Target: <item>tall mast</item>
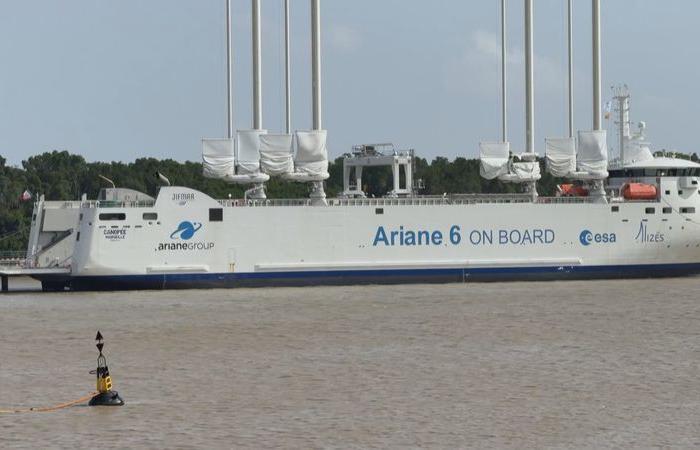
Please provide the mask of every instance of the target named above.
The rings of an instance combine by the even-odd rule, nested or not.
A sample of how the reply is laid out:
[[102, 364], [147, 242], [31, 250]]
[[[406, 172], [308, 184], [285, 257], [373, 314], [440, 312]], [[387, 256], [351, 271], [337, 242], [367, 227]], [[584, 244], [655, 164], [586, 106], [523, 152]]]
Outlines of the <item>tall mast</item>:
[[233, 83], [232, 76], [233, 72], [232, 67], [231, 18], [231, 0], [226, 0], [226, 47], [227, 69], [227, 137], [232, 140], [233, 134]]
[[568, 0], [568, 79], [568, 127], [569, 137], [574, 137], [574, 103], [573, 80], [573, 0]]
[[600, 7], [600, 0], [592, 0], [593, 32], [592, 34], [593, 40], [593, 88], [593, 130], [601, 130], [602, 115], [601, 94], [601, 50]]
[[507, 143], [507, 80], [506, 76], [507, 68], [506, 53], [507, 49], [506, 40], [506, 0], [501, 0], [501, 68], [502, 112], [502, 141]]
[[533, 59], [534, 55], [533, 48], [533, 31], [532, 27], [533, 17], [533, 0], [525, 0], [525, 67], [526, 89], [526, 144], [525, 153], [534, 153], [534, 74]]
[[311, 34], [312, 46], [311, 50], [312, 56], [312, 121], [314, 130], [322, 130], [321, 88], [321, 52], [320, 41], [321, 37], [320, 10], [320, 0], [311, 0], [311, 17], [312, 27]]
[[291, 134], [291, 97], [290, 74], [290, 21], [289, 0], [284, 0], [285, 46], [285, 130], [286, 134]]
[[260, 4], [260, 0], [252, 0], [252, 42], [253, 76], [253, 128], [257, 130], [262, 129], [262, 117], [261, 64], [261, 27]]

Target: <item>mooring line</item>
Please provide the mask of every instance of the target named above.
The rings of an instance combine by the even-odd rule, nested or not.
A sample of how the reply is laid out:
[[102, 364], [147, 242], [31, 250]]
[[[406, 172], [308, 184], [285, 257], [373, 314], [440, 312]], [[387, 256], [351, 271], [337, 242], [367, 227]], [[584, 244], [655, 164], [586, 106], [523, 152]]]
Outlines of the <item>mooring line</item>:
[[52, 406], [46, 407], [19, 408], [17, 409], [0, 409], [0, 414], [15, 413], [40, 412], [49, 412], [58, 410], [66, 408], [81, 403], [88, 401], [99, 393], [96, 391], [89, 394], [78, 399]]

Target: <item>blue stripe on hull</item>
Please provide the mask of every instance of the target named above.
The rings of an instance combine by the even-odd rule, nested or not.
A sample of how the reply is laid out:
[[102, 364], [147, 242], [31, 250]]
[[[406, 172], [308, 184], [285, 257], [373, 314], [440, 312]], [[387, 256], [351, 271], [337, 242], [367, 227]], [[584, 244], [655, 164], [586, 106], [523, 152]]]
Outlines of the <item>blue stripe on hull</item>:
[[626, 265], [604, 266], [579, 266], [437, 269], [356, 270], [332, 271], [283, 272], [249, 273], [132, 275], [114, 276], [96, 276], [72, 277], [65, 281], [72, 290], [112, 290], [219, 288], [287, 286], [332, 285], [433, 283], [480, 281], [531, 281], [554, 280], [632, 278], [672, 277], [700, 274], [700, 263], [681, 264]]

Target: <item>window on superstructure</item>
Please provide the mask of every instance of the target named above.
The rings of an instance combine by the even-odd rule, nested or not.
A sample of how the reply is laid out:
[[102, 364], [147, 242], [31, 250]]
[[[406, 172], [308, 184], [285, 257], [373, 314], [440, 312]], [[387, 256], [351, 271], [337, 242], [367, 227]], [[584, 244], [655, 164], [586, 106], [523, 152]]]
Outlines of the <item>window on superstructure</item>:
[[670, 207], [663, 207], [663, 214], [671, 214], [673, 211], [674, 210]]
[[148, 212], [147, 213], [143, 213], [143, 220], [146, 220], [153, 221], [158, 219], [158, 213]]
[[375, 214], [379, 215], [384, 213], [384, 209], [382, 208], [375, 208]]
[[126, 218], [126, 214], [124, 213], [102, 213], [100, 214], [99, 215], [99, 220], [109, 221], [116, 220], [125, 220]]
[[695, 207], [681, 207], [679, 211], [683, 214], [694, 214], [695, 212]]
[[611, 209], [612, 212], [619, 212], [619, 206], [612, 206]]
[[210, 208], [209, 211], [209, 221], [212, 222], [219, 222], [223, 221], [223, 209], [221, 208]]
[[651, 207], [647, 207], [645, 210], [645, 213], [648, 214], [655, 214], [655, 208]]

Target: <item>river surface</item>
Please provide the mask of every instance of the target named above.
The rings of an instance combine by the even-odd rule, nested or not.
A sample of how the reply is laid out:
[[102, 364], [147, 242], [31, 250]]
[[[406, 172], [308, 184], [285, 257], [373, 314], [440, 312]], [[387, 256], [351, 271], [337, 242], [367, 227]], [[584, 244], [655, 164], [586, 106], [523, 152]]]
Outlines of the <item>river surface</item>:
[[94, 293], [11, 292], [0, 296], [0, 408], [53, 405], [80, 397], [93, 390], [97, 351], [93, 339], [98, 328], [105, 337], [105, 352], [115, 387], [126, 401], [125, 407], [73, 407], [46, 413], [0, 414], [0, 448], [508, 448], [700, 448], [700, 278], [656, 280], [297, 288]]

